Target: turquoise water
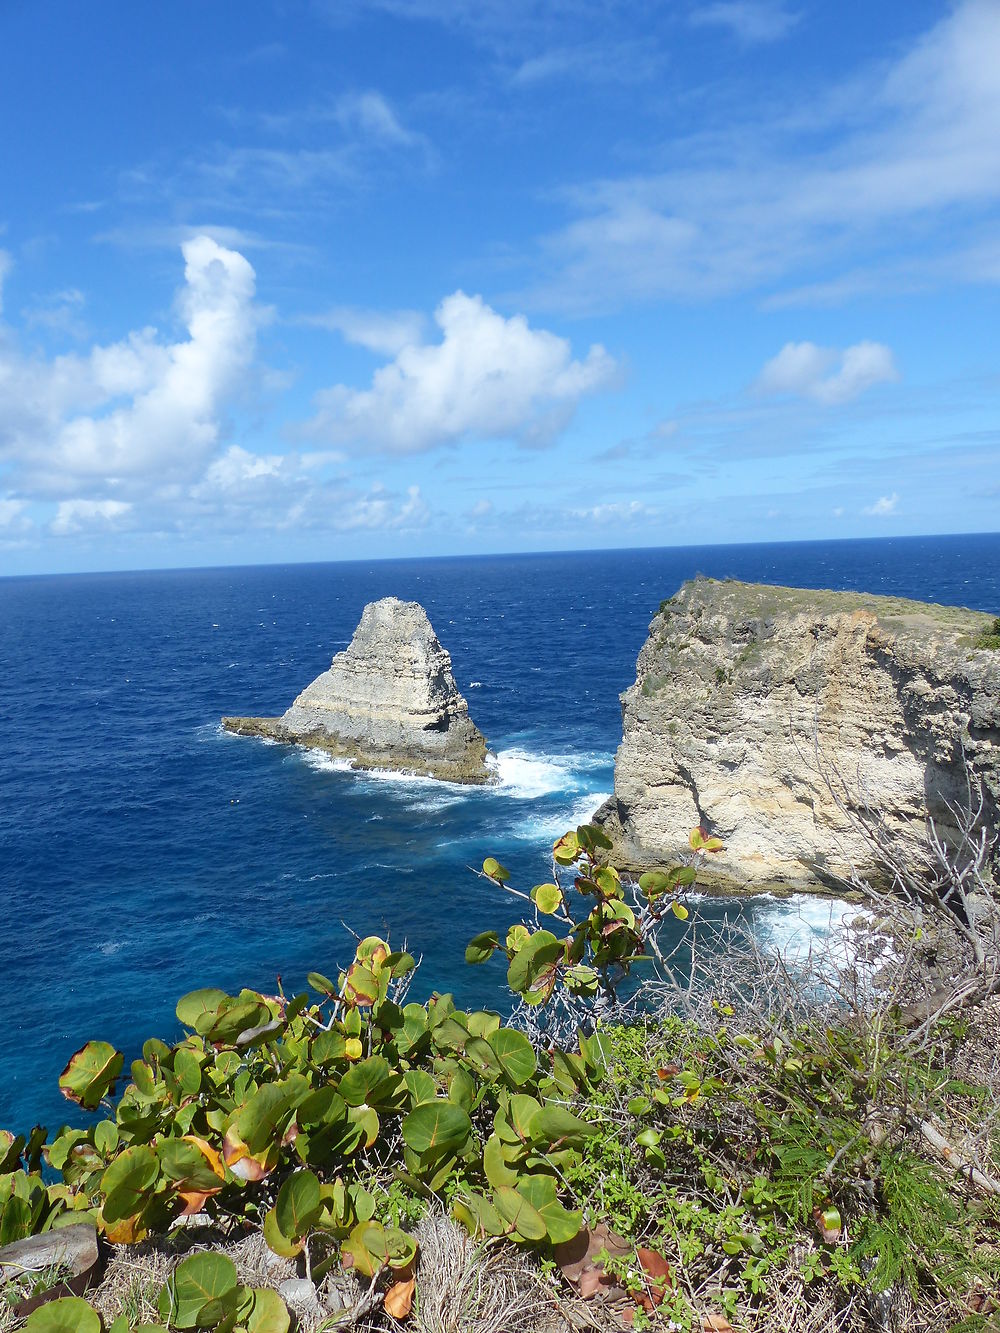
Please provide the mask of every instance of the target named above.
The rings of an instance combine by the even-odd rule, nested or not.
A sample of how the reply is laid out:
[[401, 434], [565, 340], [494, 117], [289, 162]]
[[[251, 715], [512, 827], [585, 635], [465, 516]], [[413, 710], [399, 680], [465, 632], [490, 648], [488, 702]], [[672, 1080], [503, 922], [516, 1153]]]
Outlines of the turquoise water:
[[[530, 884], [544, 875], [551, 840], [590, 814], [612, 787], [613, 755], [620, 736], [619, 694], [634, 678], [636, 657], [658, 603], [695, 572], [801, 585], [864, 589], [1000, 611], [1000, 536], [986, 536], [28, 578], [0, 580], [0, 891], [7, 915], [0, 945], [0, 1125], [15, 1128], [74, 1119], [55, 1082], [70, 1053], [91, 1036], [114, 1042], [131, 1058], [147, 1035], [173, 1036], [175, 998], [198, 985], [272, 987], [277, 973], [294, 988], [310, 968], [329, 973], [350, 953], [349, 929], [382, 932], [424, 954], [414, 993], [451, 988], [462, 1001], [502, 1005], [499, 968], [467, 968], [461, 955], [469, 936], [517, 916], [514, 902], [470, 870], [494, 853]], [[279, 713], [349, 640], [365, 602], [389, 594], [422, 601], [451, 656], [459, 685], [498, 756], [499, 783], [488, 789], [459, 788], [410, 777], [354, 774], [318, 755], [222, 734], [219, 715]], [[711, 906], [756, 917], [764, 927], [781, 928], [782, 904]]]

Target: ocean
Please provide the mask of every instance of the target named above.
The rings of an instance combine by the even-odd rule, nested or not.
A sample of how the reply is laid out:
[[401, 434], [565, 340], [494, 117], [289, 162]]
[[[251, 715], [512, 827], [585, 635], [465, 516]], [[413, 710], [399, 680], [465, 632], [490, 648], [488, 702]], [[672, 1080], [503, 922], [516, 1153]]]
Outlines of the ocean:
[[[466, 967], [463, 946], [476, 932], [517, 919], [517, 902], [473, 873], [486, 855], [497, 855], [528, 886], [547, 876], [552, 839], [588, 817], [612, 788], [614, 752], [622, 732], [618, 696], [634, 679], [636, 657], [659, 602], [693, 574], [894, 594], [1000, 612], [1000, 535], [344, 563], [0, 579], [0, 893], [7, 925], [0, 940], [0, 1126], [16, 1129], [81, 1121], [58, 1091], [57, 1076], [73, 1051], [90, 1037], [111, 1041], [133, 1059], [146, 1036], [176, 1036], [175, 1001], [199, 986], [272, 988], [279, 973], [289, 993], [300, 987], [308, 969], [330, 974], [352, 954], [351, 932], [385, 934], [423, 957], [413, 995], [450, 990], [461, 1003], [503, 1007], [502, 967]], [[499, 783], [487, 789], [462, 788], [403, 775], [353, 773], [316, 754], [221, 733], [221, 714], [278, 714], [350, 639], [365, 602], [388, 595], [421, 601], [452, 660], [458, 684], [498, 758]], [[708, 911], [741, 915], [777, 938], [830, 924], [828, 903], [711, 902]]]

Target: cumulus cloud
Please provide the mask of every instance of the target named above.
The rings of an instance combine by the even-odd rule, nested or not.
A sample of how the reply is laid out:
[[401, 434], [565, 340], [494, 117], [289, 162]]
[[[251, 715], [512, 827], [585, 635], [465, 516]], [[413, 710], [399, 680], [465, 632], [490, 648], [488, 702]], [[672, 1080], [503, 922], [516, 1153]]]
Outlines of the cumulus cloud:
[[75, 535], [91, 530], [106, 530], [119, 525], [132, 511], [131, 503], [110, 499], [71, 499], [59, 503], [56, 515], [50, 526], [51, 533], [58, 536]]
[[828, 406], [846, 404], [876, 384], [897, 381], [899, 377], [891, 349], [881, 343], [864, 341], [843, 349], [825, 348], [807, 341], [785, 344], [776, 356], [766, 363], [755, 385], [762, 394], [790, 394], [809, 398]]
[[441, 301], [434, 316], [443, 338], [437, 343], [403, 347], [393, 361], [375, 371], [370, 389], [358, 390], [340, 384], [317, 395], [317, 412], [308, 429], [313, 435], [395, 454], [415, 453], [468, 438], [514, 438], [524, 444], [547, 444], [569, 421], [581, 396], [609, 387], [619, 375], [618, 363], [599, 345], [593, 345], [583, 360], [573, 359], [570, 342], [546, 330], [531, 328], [524, 316], [502, 317], [480, 298], [458, 291]]
[[693, 26], [711, 26], [726, 29], [740, 41], [748, 45], [770, 43], [781, 39], [796, 25], [799, 16], [791, 12], [781, 3], [775, 3], [768, 0], [719, 0], [715, 3], [698, 4], [688, 19]]
[[340, 333], [345, 340], [384, 356], [395, 356], [406, 347], [422, 342], [426, 320], [421, 312], [410, 310], [402, 310], [385, 312], [338, 305], [325, 313], [303, 317], [302, 323]]
[[864, 508], [862, 512], [866, 515], [877, 517], [891, 515], [896, 511], [899, 501], [898, 493], [894, 492], [889, 496], [881, 496], [872, 504]]
[[223, 415], [253, 359], [259, 314], [254, 304], [255, 274], [247, 259], [204, 235], [184, 243], [185, 281], [177, 305], [189, 336], [180, 342], [163, 342], [152, 327], [133, 332], [116, 344], [93, 347], [89, 353], [48, 358], [22, 356], [14, 347], [0, 346], [0, 459], [7, 462], [25, 490], [58, 495], [77, 489], [92, 492], [95, 486], [194, 476], [220, 444]]

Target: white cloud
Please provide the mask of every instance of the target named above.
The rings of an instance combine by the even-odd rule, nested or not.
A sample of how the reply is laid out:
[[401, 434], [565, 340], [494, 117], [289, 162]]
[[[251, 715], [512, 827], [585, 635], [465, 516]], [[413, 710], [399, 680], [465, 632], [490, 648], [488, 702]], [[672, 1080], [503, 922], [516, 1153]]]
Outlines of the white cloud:
[[185, 281], [177, 303], [189, 337], [174, 343], [163, 343], [152, 328], [132, 332], [115, 345], [93, 347], [88, 354], [29, 359], [10, 347], [0, 345], [0, 459], [6, 459], [23, 489], [45, 494], [63, 494], [76, 488], [91, 492], [97, 483], [112, 486], [190, 477], [202, 468], [220, 443], [223, 411], [241, 386], [254, 355], [259, 312], [254, 305], [255, 272], [243, 256], [202, 235], [184, 243]]
[[413, 485], [408, 488], [405, 499], [401, 504], [379, 484], [375, 483], [369, 494], [359, 497], [344, 507], [338, 516], [336, 526], [342, 530], [360, 529], [399, 530], [414, 529], [426, 526], [430, 518], [430, 509], [422, 497], [419, 486]]
[[617, 363], [599, 344], [591, 347], [585, 360], [574, 360], [569, 342], [548, 331], [531, 328], [524, 316], [502, 317], [480, 298], [458, 291], [443, 300], [434, 315], [443, 336], [439, 343], [403, 347], [393, 361], [375, 371], [370, 389], [360, 391], [340, 384], [317, 395], [317, 412], [308, 431], [331, 440], [398, 454], [415, 453], [468, 438], [514, 438], [525, 444], [546, 444], [568, 423], [581, 396], [609, 387], [619, 375]]
[[84, 294], [76, 287], [48, 294], [23, 313], [26, 326], [30, 328], [41, 328], [53, 334], [66, 336], [82, 341], [88, 335], [88, 329], [80, 314], [85, 304]]
[[658, 511], [642, 502], [634, 500], [629, 502], [609, 502], [586, 508], [570, 510], [571, 515], [574, 519], [604, 525], [616, 524], [651, 519], [657, 516]]
[[489, 499], [482, 498], [473, 504], [468, 512], [468, 516], [474, 519], [486, 518], [494, 512], [494, 505]]
[[395, 356], [405, 347], [418, 344], [422, 341], [426, 323], [423, 313], [411, 310], [402, 310], [386, 312], [362, 309], [354, 307], [339, 306], [321, 314], [303, 317], [302, 323], [340, 333], [347, 341], [364, 347], [382, 356]]
[[787, 343], [776, 356], [766, 363], [757, 381], [756, 388], [763, 394], [792, 394], [809, 398], [825, 405], [839, 405], [850, 401], [877, 384], [896, 381], [899, 377], [890, 348], [877, 342], [864, 341], [842, 350], [820, 347], [810, 342]]
[[885, 516], [893, 514], [897, 509], [899, 498], [898, 493], [894, 492], [889, 496], [881, 496], [872, 504], [864, 508], [862, 512], [868, 516]]
[[279, 531], [288, 529], [348, 532], [357, 530], [403, 532], [423, 527], [430, 521], [431, 512], [417, 485], [411, 485], [401, 494], [376, 481], [363, 491], [340, 474], [327, 479], [317, 474], [343, 460], [341, 455], [328, 451], [291, 452], [286, 454], [256, 454], [234, 444], [210, 464], [201, 480], [174, 505], [176, 523], [181, 527], [211, 525], [215, 530], [242, 533], [251, 530]]
[[132, 511], [131, 503], [110, 499], [91, 500], [87, 499], [72, 499], [60, 502], [50, 528], [54, 536], [76, 535], [89, 530], [114, 528]]
[[0, 528], [9, 530], [17, 528], [18, 530], [29, 522], [23, 516], [26, 505], [26, 501], [10, 498], [0, 498]]
[[688, 20], [695, 26], [713, 26], [727, 29], [740, 41], [749, 45], [769, 43], [782, 39], [797, 24], [799, 16], [789, 11], [782, 3], [771, 0], [718, 0], [717, 3], [697, 3]]
[[[807, 106], [797, 102], [754, 119], [749, 114], [706, 122], [705, 132], [690, 141], [658, 146], [664, 156], [680, 148], [675, 165], [659, 172], [586, 182], [566, 195], [576, 218], [540, 242], [544, 272], [524, 298], [537, 307], [590, 311], [665, 298], [697, 298], [775, 285], [817, 263], [824, 267], [823, 290], [835, 295], [846, 255], [855, 288], [951, 280], [943, 260], [971, 248], [982, 208], [1000, 202], [1000, 4], [997, 0], [963, 0], [892, 63], [873, 63], [846, 87], [816, 88]], [[968, 280], [996, 281], [995, 275], [966, 266]]]
[[651, 79], [662, 68], [663, 58], [655, 45], [647, 39], [611, 42], [604, 40], [569, 45], [555, 46], [525, 59], [511, 72], [510, 81], [514, 86], [528, 88], [560, 79], [596, 83], [632, 84]]
[[334, 118], [346, 129], [385, 144], [405, 147], [419, 145], [425, 142], [422, 136], [409, 130], [401, 123], [392, 107], [379, 91], [370, 90], [342, 95], [337, 100], [334, 111]]

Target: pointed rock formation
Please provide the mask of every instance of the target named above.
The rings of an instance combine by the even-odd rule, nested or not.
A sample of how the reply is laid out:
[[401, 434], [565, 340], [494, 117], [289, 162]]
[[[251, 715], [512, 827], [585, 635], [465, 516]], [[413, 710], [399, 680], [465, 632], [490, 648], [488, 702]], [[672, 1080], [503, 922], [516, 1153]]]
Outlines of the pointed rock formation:
[[232, 732], [305, 745], [351, 760], [354, 768], [382, 768], [409, 771], [452, 782], [480, 785], [492, 780], [485, 739], [468, 715], [468, 707], [454, 680], [449, 653], [440, 645], [422, 605], [387, 597], [366, 606], [348, 649], [334, 656], [330, 667], [304, 689], [280, 718], [223, 717], [223, 727]]

